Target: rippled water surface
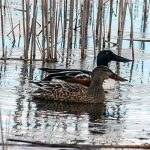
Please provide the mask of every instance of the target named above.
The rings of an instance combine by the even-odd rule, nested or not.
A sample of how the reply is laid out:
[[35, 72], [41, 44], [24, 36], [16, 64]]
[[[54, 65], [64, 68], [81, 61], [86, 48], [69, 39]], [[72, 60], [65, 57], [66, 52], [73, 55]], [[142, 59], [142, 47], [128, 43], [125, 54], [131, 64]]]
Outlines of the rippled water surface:
[[[33, 101], [31, 95], [30, 95], [37, 87], [28, 82], [31, 80], [38, 80], [44, 78], [45, 74], [38, 70], [41, 66], [41, 62], [36, 62], [30, 65], [21, 61], [10, 60], [5, 63], [1, 61], [0, 93], [0, 97], [3, 121], [3, 125], [5, 129], [6, 137], [18, 139], [23, 139], [39, 141], [50, 143], [64, 143], [101, 144], [143, 144], [150, 143], [149, 136], [150, 138], [150, 128], [149, 130], [150, 123], [149, 119], [150, 111], [150, 95], [149, 91], [150, 87], [149, 81], [150, 77], [149, 75], [150, 53], [141, 51], [136, 54], [136, 58], [132, 68], [132, 63], [120, 63], [120, 70], [119, 68], [120, 75], [129, 80], [128, 82], [120, 83], [116, 83], [115, 88], [110, 90], [106, 94], [106, 100], [103, 105], [85, 105], [52, 103], [46, 104], [41, 102]], [[69, 68], [88, 68], [90, 71], [94, 65], [92, 57], [87, 57], [82, 63], [76, 57], [72, 58], [76, 65], [72, 64]], [[65, 67], [62, 63], [59, 62], [48, 67], [59, 68]], [[116, 68], [116, 65], [113, 61], [110, 66], [115, 72]], [[129, 58], [128, 54], [128, 50], [124, 50], [123, 55]]]
[[[110, 90], [107, 90], [105, 103], [97, 105], [66, 104], [54, 103], [47, 103], [35, 101], [32, 100], [31, 93], [38, 88], [29, 82], [32, 80], [42, 80], [46, 75], [46, 73], [41, 72], [38, 68], [42, 67], [42, 63], [38, 61], [32, 63], [14, 60], [0, 61], [0, 101], [4, 133], [5, 138], [22, 139], [30, 141], [39, 141], [53, 144], [58, 144], [62, 143], [69, 144], [93, 144], [97, 145], [104, 144], [108, 145], [111, 144], [117, 145], [118, 144], [131, 145], [150, 144], [150, 86], [150, 43], [135, 42], [135, 61], [128, 63], [120, 63], [118, 67], [115, 62], [111, 62], [110, 67], [114, 72], [118, 73], [129, 81], [125, 82], [116, 82], [114, 88]], [[87, 57], [83, 60], [80, 59], [80, 49], [73, 49], [68, 68], [85, 69], [92, 70], [96, 65], [93, 56], [93, 44], [89, 38], [88, 44]], [[134, 20], [136, 23], [134, 27], [135, 37], [143, 37], [143, 34], [139, 33], [139, 28], [141, 29], [141, 23], [142, 19], [140, 13], [143, 6], [141, 3], [134, 7]], [[8, 57], [12, 58], [21, 57], [23, 53], [22, 49], [23, 45], [21, 42], [22, 48], [9, 48], [13, 45], [8, 37], [6, 41], [8, 48]], [[59, 57], [58, 63], [48, 63], [43, 67], [58, 68], [66, 68], [65, 61], [62, 57]], [[131, 56], [131, 50], [128, 41], [124, 41], [123, 44], [122, 56], [132, 59]], [[10, 31], [10, 27], [8, 25], [8, 19], [4, 20], [6, 25], [5, 34], [6, 34]], [[18, 11], [13, 17], [17, 22], [21, 15]], [[147, 26], [144, 37], [149, 38], [149, 26]], [[126, 30], [130, 28], [127, 24], [124, 29]], [[61, 49], [59, 49], [59, 56], [61, 56]], [[124, 35], [129, 35], [127, 30]], [[146, 23], [149, 24], [149, 17]], [[113, 52], [117, 53], [114, 48]], [[20, 9], [22, 5], [18, 5]]]

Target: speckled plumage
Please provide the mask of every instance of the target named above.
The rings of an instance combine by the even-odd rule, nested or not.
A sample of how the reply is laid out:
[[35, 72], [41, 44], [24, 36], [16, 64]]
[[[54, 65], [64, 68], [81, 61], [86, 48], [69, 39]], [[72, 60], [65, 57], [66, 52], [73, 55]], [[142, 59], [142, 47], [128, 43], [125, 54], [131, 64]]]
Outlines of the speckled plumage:
[[87, 87], [84, 86], [79, 84], [69, 83], [65, 83], [61, 84], [61, 83], [52, 82], [48, 84], [43, 82], [40, 83], [43, 85], [43, 86], [38, 89], [34, 94], [34, 98], [42, 99], [47, 100], [56, 101], [71, 102], [75, 102], [84, 103], [86, 101], [87, 97], [86, 94], [87, 96]]

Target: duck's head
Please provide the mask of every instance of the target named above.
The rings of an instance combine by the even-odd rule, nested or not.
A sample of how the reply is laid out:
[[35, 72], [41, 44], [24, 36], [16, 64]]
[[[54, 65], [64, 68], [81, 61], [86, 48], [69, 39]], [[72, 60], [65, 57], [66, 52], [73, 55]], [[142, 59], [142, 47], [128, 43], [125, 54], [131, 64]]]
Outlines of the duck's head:
[[132, 61], [132, 60], [125, 58], [115, 54], [110, 50], [102, 50], [104, 51], [100, 51], [97, 56], [97, 66], [104, 65], [104, 66], [108, 66], [108, 63], [111, 61], [123, 62], [127, 62]]
[[91, 74], [92, 80], [92, 82], [99, 84], [101, 84], [105, 81], [104, 80], [109, 78], [113, 79], [117, 81], [127, 81], [127, 80], [121, 77], [112, 71], [112, 70], [105, 66], [100, 66], [96, 67], [92, 72], [92, 76]]

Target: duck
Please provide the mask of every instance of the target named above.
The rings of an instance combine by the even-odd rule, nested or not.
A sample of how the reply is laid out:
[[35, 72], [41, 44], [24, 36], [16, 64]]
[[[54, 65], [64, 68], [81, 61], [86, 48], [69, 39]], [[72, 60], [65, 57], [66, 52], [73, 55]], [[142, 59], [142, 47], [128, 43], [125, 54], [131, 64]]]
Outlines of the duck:
[[118, 81], [123, 80], [128, 81], [118, 75], [112, 71], [112, 70], [105, 66], [99, 66], [95, 68], [94, 68], [91, 74], [91, 82], [89, 86], [89, 87], [83, 85], [78, 83], [74, 83], [64, 82], [63, 83], [51, 81], [42, 81], [36, 82], [38, 81], [33, 81], [31, 82], [39, 86], [39, 88], [33, 92], [32, 96], [34, 100], [38, 99], [39, 100], [50, 102], [56, 102], [75, 103], [103, 103], [105, 99], [105, 93], [102, 85], [103, 85], [104, 80], [111, 78]]
[[[88, 70], [72, 69], [58, 69], [42, 68], [38, 68], [41, 70], [49, 73], [49, 75], [44, 78], [43, 81], [61, 80], [62, 81], [74, 83], [78, 83], [88, 87], [89, 85], [90, 87], [91, 79], [91, 74], [92, 72]], [[126, 58], [118, 55], [114, 53], [110, 50], [102, 50], [104, 51], [100, 51], [97, 56], [97, 66], [104, 66], [108, 67], [109, 62], [114, 61], [120, 62], [124, 62], [124, 63], [132, 61], [132, 60]], [[106, 83], [105, 85], [107, 85]]]

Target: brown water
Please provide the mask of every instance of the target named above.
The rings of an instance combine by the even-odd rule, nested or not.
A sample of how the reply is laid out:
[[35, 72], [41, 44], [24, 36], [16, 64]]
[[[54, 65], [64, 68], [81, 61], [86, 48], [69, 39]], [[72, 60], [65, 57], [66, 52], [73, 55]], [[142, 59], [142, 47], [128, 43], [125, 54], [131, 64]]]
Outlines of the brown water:
[[[149, 120], [150, 112], [150, 66], [150, 49], [149, 51], [150, 43], [145, 43], [135, 42], [135, 63], [120, 63], [120, 69], [117, 71], [115, 62], [110, 63], [110, 68], [114, 71], [119, 72], [121, 76], [129, 80], [129, 81], [122, 83], [120, 82], [116, 82], [115, 88], [110, 90], [106, 94], [106, 100], [103, 105], [86, 105], [68, 104], [52, 103], [46, 104], [37, 102], [32, 100], [31, 94], [37, 87], [29, 82], [31, 80], [38, 80], [43, 79], [46, 74], [42, 73], [38, 68], [42, 67], [42, 63], [37, 61], [30, 65], [30, 63], [21, 61], [9, 60], [6, 62], [0, 60], [0, 101], [5, 138], [24, 139], [31, 141], [39, 141], [54, 144], [66, 143], [67, 144], [93, 144], [97, 145], [102, 144], [126, 144], [131, 145], [150, 144], [150, 118]], [[92, 45], [89, 37], [87, 56], [84, 60], [80, 60], [80, 53], [79, 49], [73, 49], [73, 50], [68, 68], [86, 69], [91, 70], [96, 66], [93, 56]], [[18, 57], [22, 56], [23, 52], [22, 50], [23, 44], [18, 48], [16, 47], [11, 50], [11, 41], [8, 37], [6, 41], [8, 48], [8, 57]], [[141, 24], [141, 17], [139, 11], [144, 6], [140, 3], [135, 10], [135, 37], [142, 37], [143, 33], [137, 34], [136, 31], [138, 31]], [[58, 68], [65, 68], [65, 59], [60, 57], [57, 63], [46, 64], [45, 67]], [[124, 41], [123, 46], [122, 56], [129, 58], [131, 58], [131, 52], [128, 41]], [[6, 34], [10, 30], [7, 19], [6, 21]], [[149, 27], [147, 27], [145, 37], [149, 38]], [[15, 13], [14, 18], [19, 19], [21, 13]], [[129, 29], [128, 24], [125, 29]], [[59, 49], [60, 53], [61, 55], [61, 49]], [[127, 30], [126, 34], [128, 34]]]

